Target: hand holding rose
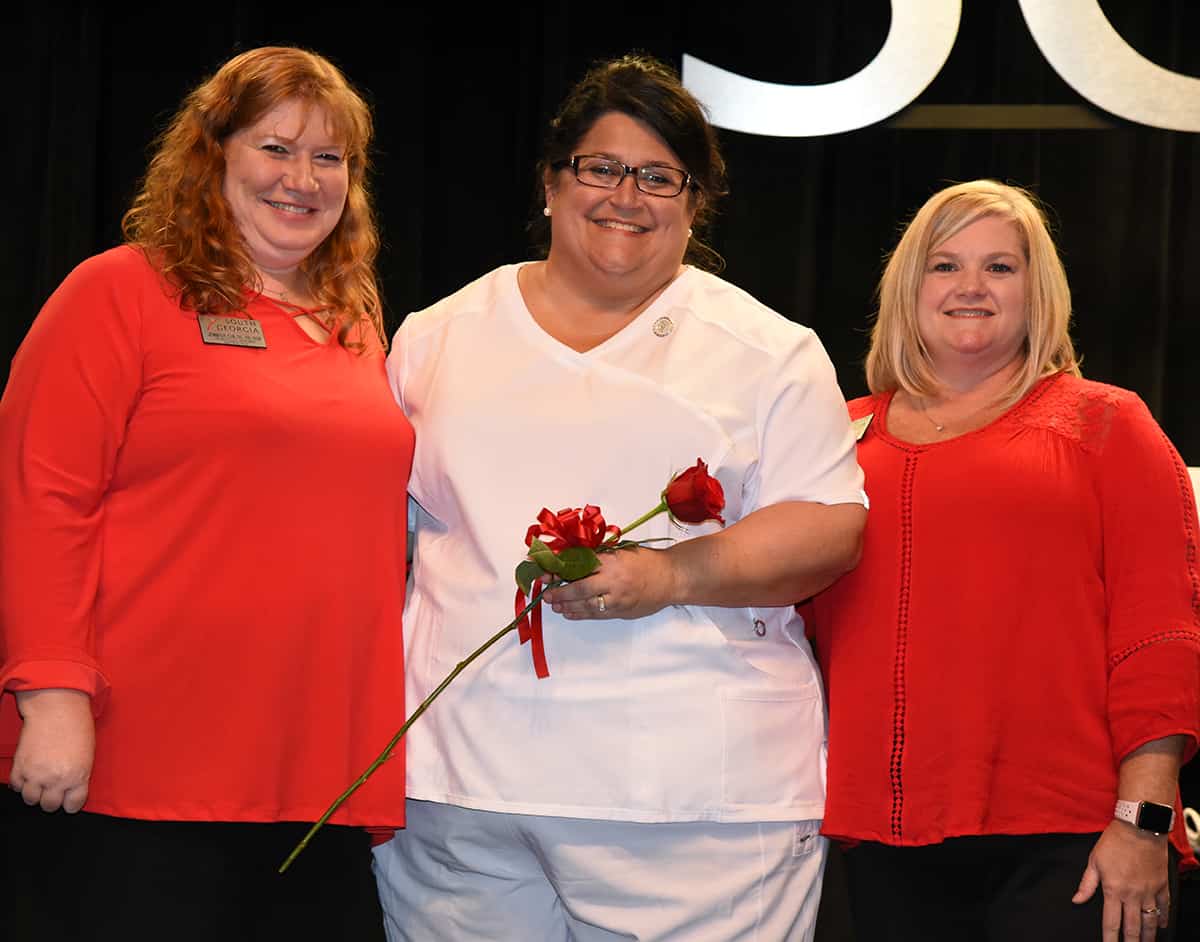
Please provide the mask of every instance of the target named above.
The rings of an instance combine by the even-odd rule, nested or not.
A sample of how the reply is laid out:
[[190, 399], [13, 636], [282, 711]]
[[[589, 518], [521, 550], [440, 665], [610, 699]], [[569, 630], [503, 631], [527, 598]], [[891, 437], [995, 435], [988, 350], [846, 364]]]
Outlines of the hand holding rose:
[[[546, 598], [554, 611], [571, 620], [616, 618], [633, 619], [650, 615], [680, 599], [680, 582], [677, 557], [671, 553], [628, 545], [625, 552], [606, 554], [591, 576], [548, 591]], [[674, 522], [697, 524], [712, 520], [723, 526], [724, 494], [720, 483], [709, 474], [705, 462], [698, 459], [696, 465], [675, 476], [662, 493], [660, 505], [633, 525], [638, 524], [665, 510]]]
[[[622, 552], [603, 555], [594, 573], [584, 579], [551, 589], [546, 594], [546, 600], [555, 612], [570, 620], [601, 619], [633, 619], [653, 614], [678, 599], [679, 582], [674, 558], [670, 552], [642, 547], [632, 547]], [[605, 601], [602, 609], [599, 603], [600, 599]]]
[[[698, 459], [695, 465], [674, 476], [660, 495], [659, 504], [625, 528], [606, 527], [598, 508], [590, 505], [582, 510], [563, 509], [557, 516], [544, 508], [538, 517], [539, 524], [530, 528], [525, 539], [530, 547], [529, 558], [518, 567], [515, 609], [524, 607], [526, 596], [546, 583], [550, 574], [567, 583], [546, 591], [546, 598], [555, 612], [571, 620], [614, 618], [632, 619], [652, 614], [679, 599], [680, 574], [670, 553], [646, 549], [635, 542], [619, 540], [621, 536], [665, 511], [675, 523], [698, 524], [712, 520], [723, 526], [724, 494], [721, 484], [709, 474], [705, 461]], [[535, 606], [521, 630], [521, 641], [532, 640], [535, 669], [539, 677], [548, 676], [541, 640], [540, 610]]]

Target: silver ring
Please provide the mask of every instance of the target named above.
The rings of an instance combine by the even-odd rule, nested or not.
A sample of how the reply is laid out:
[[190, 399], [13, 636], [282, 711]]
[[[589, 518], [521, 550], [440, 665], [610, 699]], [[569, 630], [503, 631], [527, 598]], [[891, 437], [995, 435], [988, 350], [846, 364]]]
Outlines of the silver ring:
[[1160, 914], [1161, 910], [1158, 906], [1151, 908], [1145, 908], [1141, 909], [1142, 915], [1149, 916], [1156, 916]]
[[598, 611], [601, 613], [606, 613], [606, 605], [605, 601], [604, 594], [598, 594], [596, 597]]

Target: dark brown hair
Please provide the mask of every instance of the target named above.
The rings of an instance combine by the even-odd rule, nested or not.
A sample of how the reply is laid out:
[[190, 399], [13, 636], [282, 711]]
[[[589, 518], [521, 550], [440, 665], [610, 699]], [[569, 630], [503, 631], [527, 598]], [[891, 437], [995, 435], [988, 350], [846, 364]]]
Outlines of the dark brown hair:
[[579, 142], [602, 116], [613, 111], [625, 114], [649, 126], [674, 152], [693, 179], [687, 196], [697, 208], [684, 260], [715, 272], [724, 266], [721, 257], [701, 240], [713, 220], [717, 201], [727, 193], [725, 166], [715, 132], [698, 100], [682, 85], [676, 72], [661, 61], [638, 53], [595, 64], [571, 90], [547, 129], [537, 170], [537, 209], [530, 227], [536, 243], [545, 250], [549, 244], [549, 226], [542, 214], [544, 181], [553, 170], [569, 160]]

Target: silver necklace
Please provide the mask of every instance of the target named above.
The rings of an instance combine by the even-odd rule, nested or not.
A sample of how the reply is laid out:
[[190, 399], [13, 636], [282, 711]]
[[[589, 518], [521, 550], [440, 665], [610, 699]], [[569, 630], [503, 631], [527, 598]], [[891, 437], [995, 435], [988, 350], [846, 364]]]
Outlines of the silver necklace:
[[922, 397], [919, 410], [924, 418], [929, 422], [936, 432], [941, 433], [945, 431], [945, 424], [937, 422], [927, 411], [927, 404]]
[[[993, 399], [972, 410], [955, 423], [959, 427], [965, 426], [978, 415], [993, 407], [997, 401]], [[946, 422], [939, 423], [933, 416], [928, 413], [927, 403], [925, 399], [921, 397], [919, 410], [922, 415], [939, 434], [946, 431]]]

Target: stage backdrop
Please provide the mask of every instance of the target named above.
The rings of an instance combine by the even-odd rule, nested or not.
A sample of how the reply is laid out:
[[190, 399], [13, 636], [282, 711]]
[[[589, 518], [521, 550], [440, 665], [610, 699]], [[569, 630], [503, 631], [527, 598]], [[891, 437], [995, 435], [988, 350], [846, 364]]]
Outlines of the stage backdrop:
[[[144, 166], [147, 144], [188, 88], [235, 51], [266, 43], [297, 43], [335, 59], [374, 103], [379, 130], [375, 183], [387, 243], [381, 261], [390, 325], [497, 264], [529, 256], [525, 230], [534, 192], [533, 166], [541, 130], [567, 87], [596, 59], [639, 48], [680, 66], [686, 55], [760, 81], [815, 86], [851, 77], [877, 59], [893, 21], [888, 0], [814, 0], [786, 3], [600, 5], [563, 2], [489, 5], [481, 14], [457, 5], [313, 4], [75, 4], [23, 0], [5, 8], [7, 129], [7, 200], [12, 206], [0, 271], [4, 311], [3, 370], [41, 303], [78, 261], [119, 241], [118, 223]], [[1146, 400], [1190, 464], [1200, 464], [1200, 425], [1191, 416], [1200, 394], [1200, 290], [1188, 267], [1200, 254], [1197, 134], [1153, 128], [1108, 113], [1086, 101], [1046, 62], [1015, 0], [966, 0], [948, 59], [913, 104], [879, 123], [831, 136], [789, 138], [722, 130], [733, 190], [715, 224], [714, 245], [727, 260], [727, 277], [790, 317], [816, 328], [830, 351], [848, 396], [864, 392], [861, 364], [880, 264], [900, 225], [932, 191], [947, 182], [989, 176], [1031, 187], [1052, 207], [1075, 299], [1075, 331], [1087, 375], [1134, 389]], [[1166, 70], [1200, 76], [1200, 5], [1187, 0], [1101, 0], [1101, 9], [1131, 48]], [[900, 6], [955, 7], [953, 3], [898, 2]]]
[[[97, 4], [23, 1], [5, 8], [7, 129], [7, 200], [12, 206], [0, 272], [5, 317], [3, 368], [46, 296], [78, 261], [119, 241], [118, 223], [144, 166], [147, 144], [188, 88], [235, 51], [270, 42], [311, 46], [337, 61], [373, 102], [379, 127], [375, 183], [387, 243], [381, 261], [390, 325], [497, 264], [530, 255], [525, 229], [534, 195], [533, 169], [541, 129], [566, 89], [594, 59], [641, 48], [679, 66], [687, 56], [772, 84], [819, 85], [851, 77], [877, 59], [893, 21], [888, 0], [811, 0], [783, 3], [601, 5], [564, 2], [490, 5], [477, 13], [455, 4], [395, 5], [349, 2], [322, 4]], [[1200, 464], [1200, 425], [1191, 416], [1200, 395], [1200, 289], [1188, 266], [1200, 256], [1197, 134], [1149, 127], [1102, 111], [1069, 86], [1042, 55], [1016, 0], [965, 0], [950, 55], [912, 105], [880, 123], [830, 136], [786, 138], [723, 130], [732, 190], [715, 225], [714, 244], [728, 262], [726, 276], [789, 317], [814, 327], [829, 348], [847, 396], [864, 392], [861, 364], [881, 261], [902, 223], [934, 189], [948, 182], [989, 175], [1033, 188], [1052, 208], [1075, 299], [1075, 332], [1087, 375], [1134, 389], [1145, 399], [1190, 464]], [[1188, 0], [1101, 0], [1099, 7], [1130, 47], [1162, 68], [1193, 77], [1200, 75], [1200, 5]], [[896, 7], [952, 8], [954, 3], [897, 0]], [[929, 42], [945, 32], [930, 15]]]

